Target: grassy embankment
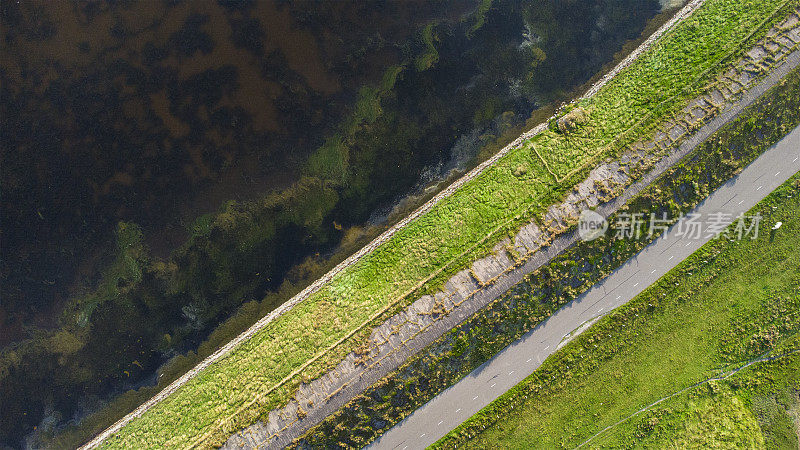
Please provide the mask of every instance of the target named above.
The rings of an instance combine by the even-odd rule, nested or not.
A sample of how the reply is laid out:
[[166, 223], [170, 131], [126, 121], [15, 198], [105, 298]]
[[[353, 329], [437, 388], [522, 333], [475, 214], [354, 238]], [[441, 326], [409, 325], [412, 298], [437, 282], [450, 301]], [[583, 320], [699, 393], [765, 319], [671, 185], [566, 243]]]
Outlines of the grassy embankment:
[[[345, 445], [349, 447], [362, 447], [440, 392], [462, 378], [503, 348], [510, 344], [565, 304], [586, 290], [637, 253], [653, 239], [643, 237], [638, 240], [601, 239], [578, 243], [529, 276], [509, 291], [411, 358], [399, 369], [381, 380], [303, 436], [301, 443], [315, 447]], [[665, 213], [674, 218], [689, 211], [792, 129], [800, 124], [800, 70], [795, 69], [785, 80], [772, 88], [736, 119], [711, 136], [684, 161], [669, 170], [622, 208], [625, 213], [661, 216]], [[608, 219], [612, 224], [618, 219], [615, 213]]]
[[[800, 354], [791, 354], [769, 362], [756, 363], [725, 381], [691, 386], [735, 369], [766, 354], [771, 357], [800, 349], [800, 279], [798, 246], [800, 242], [800, 176], [796, 176], [751, 210], [765, 217], [758, 240], [722, 239], [710, 242], [628, 304], [611, 314], [546, 361], [535, 373], [439, 442], [438, 447], [507, 448], [576, 447], [599, 433], [589, 442], [590, 446], [716, 446], [797, 447], [797, 436], [791, 433], [790, 411], [798, 406], [797, 391], [800, 387]], [[678, 394], [619, 425], [614, 425], [658, 400]], [[783, 227], [771, 241], [768, 226], [783, 220]]]
[[[761, 36], [779, 15], [774, 10], [796, 5], [793, 1], [779, 5], [764, 1], [711, 0], [686, 22], [681, 24], [596, 96], [581, 105], [591, 112], [590, 123], [567, 136], [547, 131], [532, 143], [514, 152], [425, 215], [398, 233], [394, 238], [351, 267], [293, 311], [268, 325], [264, 330], [109, 440], [107, 444], [119, 446], [212, 444], [225, 438], [227, 434], [253, 422], [259, 415], [284, 402], [300, 381], [314, 377], [351, 349], [368, 330], [368, 326], [408, 301], [419, 288], [434, 289], [450, 274], [484, 252], [496, 242], [564, 194], [596, 159], [608, 156], [656, 128], [671, 113], [679, 109], [704, 83], [718, 72], [724, 62]], [[511, 173], [522, 165], [528, 170], [519, 178]]]

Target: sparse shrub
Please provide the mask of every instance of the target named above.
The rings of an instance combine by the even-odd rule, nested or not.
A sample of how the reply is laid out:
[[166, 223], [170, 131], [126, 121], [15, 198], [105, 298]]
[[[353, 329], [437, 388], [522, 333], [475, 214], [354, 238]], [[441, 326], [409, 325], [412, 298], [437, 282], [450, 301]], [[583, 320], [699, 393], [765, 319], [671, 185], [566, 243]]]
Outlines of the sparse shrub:
[[575, 107], [568, 112], [556, 121], [557, 125], [559, 131], [565, 134], [588, 122], [589, 118], [589, 113], [583, 107]]

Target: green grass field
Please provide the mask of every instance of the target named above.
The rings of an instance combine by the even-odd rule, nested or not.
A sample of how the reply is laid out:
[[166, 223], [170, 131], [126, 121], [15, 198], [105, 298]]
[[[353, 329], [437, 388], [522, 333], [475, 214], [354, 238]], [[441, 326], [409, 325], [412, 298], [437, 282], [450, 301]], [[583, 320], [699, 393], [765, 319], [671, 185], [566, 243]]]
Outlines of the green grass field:
[[591, 442], [590, 446], [619, 446], [624, 443], [636, 442], [639, 447], [658, 448], [748, 448], [797, 449], [800, 430], [800, 399], [797, 392], [800, 369], [800, 337], [795, 335], [790, 338], [775, 352], [778, 359], [751, 366], [725, 380], [712, 381], [670, 398], [608, 431]]
[[[439, 442], [438, 447], [501, 448], [532, 448], [575, 447], [588, 442], [588, 447], [743, 447], [798, 448], [797, 436], [786, 430], [800, 425], [789, 420], [789, 412], [798, 405], [797, 392], [800, 387], [800, 354], [790, 354], [774, 361], [755, 364], [725, 380], [695, 385], [765, 355], [777, 356], [800, 348], [800, 271], [800, 219], [800, 176], [796, 176], [754, 208], [764, 216], [763, 230], [780, 220], [785, 224], [770, 243], [770, 232], [762, 232], [757, 240], [720, 240], [709, 243], [628, 304], [611, 314], [546, 361], [535, 373]], [[669, 396], [667, 400], [638, 415], [639, 410]]]
[[[800, 3], [796, 0], [777, 3], [765, 0], [710, 0], [687, 21], [680, 24], [637, 61], [591, 99], [580, 104], [592, 114], [587, 125], [567, 135], [548, 132], [503, 158], [500, 162], [395, 235], [390, 241], [338, 275], [318, 292], [270, 325], [108, 440], [107, 446], [142, 447], [209, 445], [221, 442], [231, 433], [255, 421], [260, 415], [284, 403], [303, 379], [312, 379], [340, 360], [370, 331], [368, 326], [414, 298], [410, 295], [420, 288], [434, 289], [453, 273], [486, 252], [495, 243], [564, 195], [597, 159], [611, 155], [622, 146], [651, 133], [668, 115], [680, 109], [707, 81], [717, 74], [733, 54], [734, 58], [781, 16], [781, 12]], [[528, 170], [523, 176], [513, 176], [513, 169], [524, 165]]]

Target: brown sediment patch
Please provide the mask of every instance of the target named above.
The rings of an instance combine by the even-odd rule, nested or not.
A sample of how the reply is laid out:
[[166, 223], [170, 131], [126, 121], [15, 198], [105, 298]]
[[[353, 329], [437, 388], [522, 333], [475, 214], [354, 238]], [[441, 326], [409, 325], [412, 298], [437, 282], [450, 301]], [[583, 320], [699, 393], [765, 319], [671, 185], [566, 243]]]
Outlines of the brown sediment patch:
[[172, 114], [170, 110], [170, 103], [167, 98], [165, 90], [162, 90], [155, 94], [150, 94], [151, 103], [153, 110], [170, 132], [173, 137], [182, 137], [188, 135], [190, 129], [189, 125], [179, 119]]
[[133, 177], [129, 173], [125, 172], [116, 172], [102, 185], [101, 190], [104, 195], [109, 194], [115, 185], [129, 186], [134, 182]]
[[326, 94], [332, 94], [340, 90], [338, 79], [328, 71], [323, 62], [314, 36], [308, 32], [297, 28], [291, 15], [285, 7], [278, 7], [273, 0], [260, 2], [257, 7], [258, 17], [263, 18], [267, 43], [274, 43], [274, 47], [265, 49], [265, 53], [269, 53], [273, 48], [281, 50], [286, 57], [288, 65], [296, 72], [302, 75], [313, 89]]
[[[187, 58], [175, 56], [168, 58], [169, 65], [176, 69], [180, 79], [184, 80], [210, 69], [218, 69], [228, 65], [236, 68], [236, 89], [225, 93], [220, 101], [218, 106], [242, 106], [253, 119], [253, 127], [255, 131], [281, 131], [276, 108], [273, 101], [283, 92], [279, 84], [262, 77], [258, 58], [245, 49], [237, 48], [231, 40], [232, 30], [219, 4], [211, 2], [189, 2], [181, 5], [181, 9], [171, 14], [176, 16], [173, 20], [182, 23], [192, 14], [208, 15], [214, 19], [205, 23], [202, 29], [208, 33], [213, 41], [213, 47], [209, 53], [196, 52]], [[265, 41], [264, 55], [269, 54], [270, 36]], [[169, 36], [161, 36], [160, 42], [165, 42]], [[271, 13], [268, 9], [265, 16], [269, 17]]]

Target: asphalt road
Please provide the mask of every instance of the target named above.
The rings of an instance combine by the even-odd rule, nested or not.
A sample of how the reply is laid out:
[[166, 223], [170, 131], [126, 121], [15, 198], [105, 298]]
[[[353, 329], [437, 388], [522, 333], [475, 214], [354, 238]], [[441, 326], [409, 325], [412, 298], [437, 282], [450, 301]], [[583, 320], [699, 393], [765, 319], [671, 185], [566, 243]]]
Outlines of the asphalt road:
[[[569, 339], [580, 333], [589, 323], [628, 302], [711, 239], [704, 231], [700, 237], [679, 235], [679, 224], [677, 224], [604, 280], [568, 304], [544, 322], [496, 355], [457, 383], [424, 405], [373, 443], [369, 448], [410, 450], [423, 448], [433, 443], [531, 374], [550, 355]], [[745, 213], [779, 186], [800, 170], [800, 127], [798, 127], [739, 174], [712, 194], [692, 212], [700, 215], [705, 226], [713, 213], [728, 213], [726, 223], [730, 224], [740, 213]], [[773, 223], [760, 223], [760, 233], [769, 233]]]

